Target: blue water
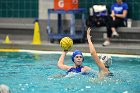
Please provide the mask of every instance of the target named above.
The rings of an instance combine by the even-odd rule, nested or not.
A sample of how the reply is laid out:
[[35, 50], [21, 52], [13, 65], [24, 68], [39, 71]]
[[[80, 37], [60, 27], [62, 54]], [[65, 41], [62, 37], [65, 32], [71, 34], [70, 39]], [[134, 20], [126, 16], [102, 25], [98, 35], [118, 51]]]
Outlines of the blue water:
[[[13, 93], [140, 93], [140, 58], [136, 57], [121, 57], [113, 56], [112, 58], [113, 64], [110, 69], [110, 71], [114, 73], [114, 77], [110, 78], [106, 78], [102, 80], [101, 80], [87, 76], [79, 75], [67, 78], [65, 77], [61, 77], [57, 78], [53, 76], [61, 75], [65, 75], [66, 71], [60, 70], [57, 66], [57, 61], [59, 58], [60, 54], [48, 54], [18, 53], [9, 53], [3, 52], [5, 53], [0, 53], [0, 83], [8, 85]], [[90, 67], [96, 69], [94, 70], [98, 70], [97, 66], [94, 64], [93, 60], [90, 56], [86, 56], [83, 65], [90, 66]], [[65, 60], [65, 64], [72, 65], [73, 63], [70, 58], [72, 58], [68, 55]]]

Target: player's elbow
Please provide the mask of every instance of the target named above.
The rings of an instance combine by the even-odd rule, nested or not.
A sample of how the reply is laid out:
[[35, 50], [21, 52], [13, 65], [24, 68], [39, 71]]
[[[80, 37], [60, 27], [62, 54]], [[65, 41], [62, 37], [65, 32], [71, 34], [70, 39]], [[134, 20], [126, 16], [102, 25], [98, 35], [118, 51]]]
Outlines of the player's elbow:
[[57, 67], [62, 68], [64, 66], [61, 64], [57, 64]]
[[58, 65], [56, 66], [60, 68], [62, 66], [60, 64], [56, 64]]

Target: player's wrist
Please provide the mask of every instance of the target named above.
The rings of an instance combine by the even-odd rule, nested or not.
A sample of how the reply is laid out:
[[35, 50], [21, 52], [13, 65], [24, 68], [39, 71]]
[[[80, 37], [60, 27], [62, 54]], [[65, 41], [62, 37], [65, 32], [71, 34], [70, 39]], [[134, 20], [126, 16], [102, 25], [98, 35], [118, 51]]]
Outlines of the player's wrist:
[[88, 35], [87, 34], [87, 38], [91, 39], [90, 38], [93, 36]]

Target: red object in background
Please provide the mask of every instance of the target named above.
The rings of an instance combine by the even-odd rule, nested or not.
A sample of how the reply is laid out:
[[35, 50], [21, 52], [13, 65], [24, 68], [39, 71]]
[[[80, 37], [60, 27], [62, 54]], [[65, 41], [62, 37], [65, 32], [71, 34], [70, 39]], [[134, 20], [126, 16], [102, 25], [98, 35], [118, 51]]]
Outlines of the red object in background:
[[78, 7], [78, 0], [54, 0], [54, 10], [71, 10], [79, 8]]

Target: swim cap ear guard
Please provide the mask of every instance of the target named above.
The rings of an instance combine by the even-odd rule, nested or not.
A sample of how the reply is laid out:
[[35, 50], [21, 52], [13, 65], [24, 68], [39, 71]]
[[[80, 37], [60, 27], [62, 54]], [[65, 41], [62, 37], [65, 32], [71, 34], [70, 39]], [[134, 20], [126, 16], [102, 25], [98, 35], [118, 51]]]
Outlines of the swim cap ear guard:
[[71, 58], [74, 63], [74, 57], [79, 54], [83, 57], [83, 62], [84, 60], [84, 58], [82, 52], [79, 50], [75, 50], [72, 55]]
[[112, 65], [112, 60], [111, 56], [105, 55], [101, 55], [100, 57], [100, 61], [104, 63], [105, 67], [108, 68]]

